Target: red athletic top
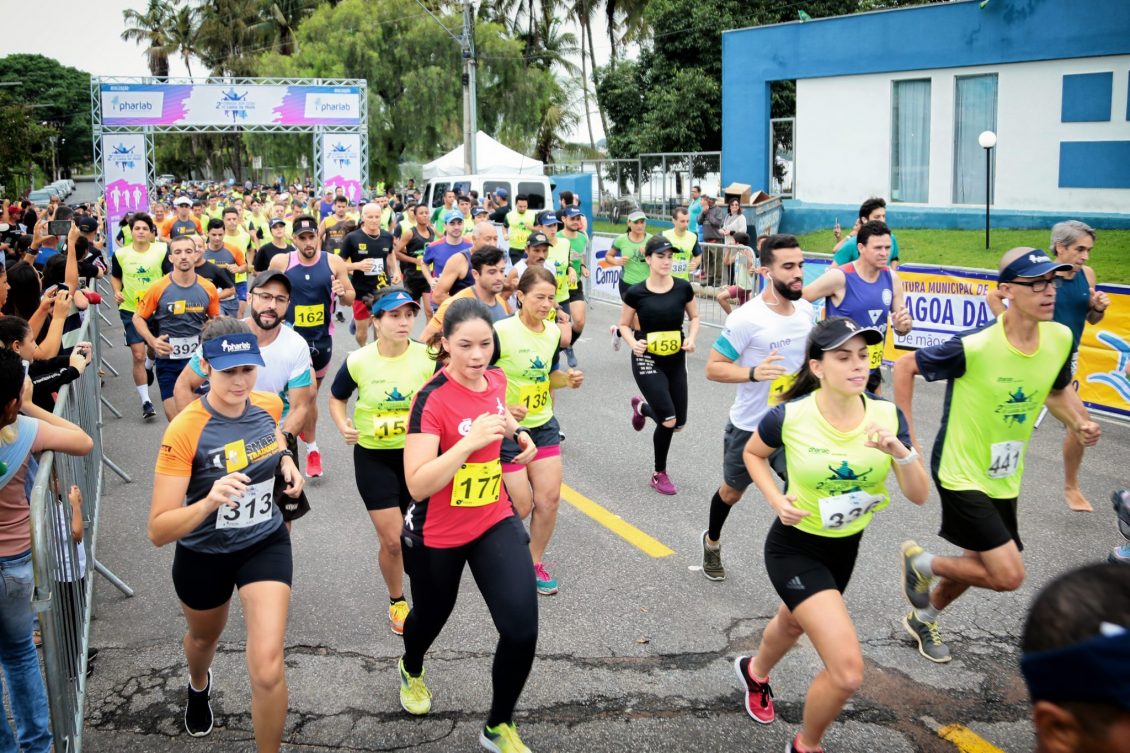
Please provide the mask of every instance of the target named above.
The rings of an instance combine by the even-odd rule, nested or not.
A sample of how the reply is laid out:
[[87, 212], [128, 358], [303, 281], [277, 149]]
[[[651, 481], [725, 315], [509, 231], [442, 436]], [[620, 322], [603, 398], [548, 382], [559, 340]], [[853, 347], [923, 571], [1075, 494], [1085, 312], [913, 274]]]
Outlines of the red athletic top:
[[[425, 547], [450, 548], [466, 544], [476, 539], [497, 523], [514, 514], [501, 477], [500, 440], [472, 454], [456, 473], [454, 479], [427, 500], [411, 502], [405, 517], [405, 532], [422, 537]], [[490, 367], [485, 372], [488, 387], [482, 392], [472, 391], [449, 376], [447, 368], [442, 369], [417, 392], [412, 406], [408, 434], [426, 433], [440, 437], [439, 453], [443, 454], [469, 432], [472, 421], [484, 412], [505, 415], [506, 377], [500, 368]]]

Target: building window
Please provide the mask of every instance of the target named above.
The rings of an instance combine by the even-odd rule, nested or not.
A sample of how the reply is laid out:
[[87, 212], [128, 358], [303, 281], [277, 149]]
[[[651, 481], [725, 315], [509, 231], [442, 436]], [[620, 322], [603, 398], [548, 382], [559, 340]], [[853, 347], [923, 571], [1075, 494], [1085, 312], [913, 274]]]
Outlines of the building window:
[[[985, 151], [978, 142], [979, 134], [986, 130], [997, 131], [997, 98], [998, 78], [996, 74], [956, 77], [955, 102], [955, 123], [953, 200], [954, 204], [986, 204], [986, 160]], [[995, 168], [996, 148], [991, 152], [993, 185], [995, 185]]]
[[893, 201], [906, 202], [928, 202], [930, 135], [930, 108], [931, 84], [930, 79], [893, 81], [892, 104], [891, 149], [891, 197]]

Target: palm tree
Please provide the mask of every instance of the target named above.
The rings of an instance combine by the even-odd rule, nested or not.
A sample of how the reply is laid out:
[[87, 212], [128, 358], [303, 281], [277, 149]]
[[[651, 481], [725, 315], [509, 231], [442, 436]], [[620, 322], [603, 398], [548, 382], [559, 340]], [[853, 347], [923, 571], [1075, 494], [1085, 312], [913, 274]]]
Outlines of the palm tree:
[[199, 28], [196, 8], [186, 5], [178, 8], [172, 18], [167, 33], [169, 52], [181, 55], [186, 67], [189, 78], [192, 78], [191, 65], [191, 58], [199, 56], [200, 52], [198, 48]]
[[554, 79], [543, 99], [544, 108], [534, 147], [534, 157], [546, 163], [551, 162], [554, 151], [565, 145], [565, 134], [573, 130], [579, 123], [580, 118], [576, 110], [575, 103], [571, 101], [565, 85]]
[[199, 8], [200, 18], [198, 44], [201, 56], [213, 76], [249, 76], [255, 73], [256, 56], [260, 50], [254, 27], [258, 22], [261, 7], [258, 0], [207, 0]]
[[605, 12], [607, 24], [607, 32], [611, 48], [610, 61], [613, 68], [616, 64], [618, 46], [630, 41], [637, 41], [645, 35], [647, 26], [644, 15], [648, 0], [605, 0]]
[[127, 25], [120, 37], [125, 41], [148, 45], [146, 51], [150, 73], [155, 77], [167, 77], [169, 73], [169, 43], [167, 31], [172, 10], [167, 0], [149, 0], [148, 6], [144, 14], [132, 8], [123, 11], [123, 20]]
[[296, 51], [295, 31], [301, 22], [315, 11], [319, 4], [319, 0], [266, 0], [263, 12], [264, 20], [255, 26], [257, 30], [263, 32], [270, 45], [277, 46], [278, 53], [285, 56], [293, 55]]

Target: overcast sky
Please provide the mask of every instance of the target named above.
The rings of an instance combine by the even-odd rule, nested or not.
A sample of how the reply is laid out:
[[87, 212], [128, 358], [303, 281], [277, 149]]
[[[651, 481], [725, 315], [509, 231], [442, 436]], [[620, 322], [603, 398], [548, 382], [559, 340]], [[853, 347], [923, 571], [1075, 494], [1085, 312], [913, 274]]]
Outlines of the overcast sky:
[[[145, 76], [149, 74], [143, 47], [121, 40], [123, 10], [132, 7], [142, 11], [147, 6], [145, 0], [49, 0], [45, 2], [27, 2], [23, 0], [0, 0], [0, 11], [4, 18], [18, 17], [28, 22], [23, 28], [35, 31], [15, 33], [9, 27], [0, 48], [0, 55], [15, 53], [33, 53], [55, 58], [62, 63], [99, 76]], [[604, 64], [611, 53], [602, 15], [593, 26], [594, 46], [598, 64]], [[181, 58], [170, 58], [170, 76], [186, 76], [187, 72]], [[571, 140], [587, 141], [587, 127], [583, 117]], [[592, 104], [594, 137], [599, 141], [602, 137], [599, 118]], [[201, 75], [200, 66], [194, 65], [194, 73]]]

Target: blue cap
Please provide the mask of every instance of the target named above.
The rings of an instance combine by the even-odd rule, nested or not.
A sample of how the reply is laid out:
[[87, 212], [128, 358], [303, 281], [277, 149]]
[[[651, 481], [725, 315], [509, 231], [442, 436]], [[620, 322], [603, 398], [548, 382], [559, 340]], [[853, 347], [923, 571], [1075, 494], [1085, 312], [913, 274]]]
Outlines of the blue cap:
[[466, 221], [464, 215], [460, 210], [454, 209], [450, 209], [445, 212], [443, 216], [443, 221], [445, 225], [456, 220], [462, 222]]
[[502, 199], [508, 199], [508, 192], [505, 188], [501, 188], [494, 192], [495, 196]]
[[406, 292], [402, 290], [398, 290], [382, 296], [373, 303], [371, 311], [374, 315], [380, 312], [388, 312], [409, 304], [417, 306], [419, 309], [419, 304]]
[[998, 283], [1005, 283], [1019, 277], [1030, 278], [1041, 277], [1052, 271], [1064, 271], [1072, 269], [1073, 265], [1055, 261], [1048, 257], [1044, 251], [1033, 248], [1013, 261], [998, 274]]
[[573, 217], [582, 216], [583, 214], [580, 209], [571, 206], [562, 211], [562, 218], [569, 218]]
[[261, 356], [258, 341], [255, 335], [251, 333], [234, 333], [210, 339], [202, 343], [202, 350], [203, 358], [215, 369], [222, 371], [237, 367], [249, 365], [264, 366], [264, 362]]
[[560, 224], [556, 215], [552, 210], [543, 210], [536, 215], [535, 221], [535, 225], [546, 227]]

